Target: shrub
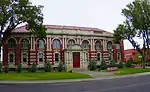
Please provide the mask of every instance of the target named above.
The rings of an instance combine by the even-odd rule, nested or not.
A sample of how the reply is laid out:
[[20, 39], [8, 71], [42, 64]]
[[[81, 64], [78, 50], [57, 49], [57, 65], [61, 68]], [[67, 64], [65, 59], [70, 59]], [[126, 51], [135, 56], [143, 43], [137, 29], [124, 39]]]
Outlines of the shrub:
[[9, 66], [7, 64], [4, 69], [4, 72], [7, 73], [9, 72]]
[[92, 70], [96, 70], [97, 68], [97, 66], [95, 61], [90, 61], [88, 67], [88, 69], [92, 71]]
[[123, 68], [123, 63], [120, 59], [118, 66], [118, 68]]
[[30, 72], [34, 72], [33, 73], [37, 71], [37, 67], [36, 62], [33, 62], [32, 66], [31, 64]]
[[0, 61], [0, 73], [2, 73], [2, 63]]
[[22, 64], [18, 64], [17, 67], [17, 72], [20, 73], [22, 72]]
[[45, 72], [51, 72], [51, 65], [49, 61], [48, 60], [45, 64], [44, 69]]
[[63, 63], [64, 62], [60, 62], [57, 68], [58, 68], [58, 72], [62, 72], [64, 70]]
[[101, 70], [101, 66], [99, 65], [97, 65], [98, 72], [99, 71]]
[[131, 57], [130, 59], [126, 61], [125, 66], [127, 67], [131, 67], [133, 62], [133, 59]]
[[100, 64], [101, 70], [103, 70], [107, 68], [107, 67], [106, 63], [103, 57], [102, 56], [101, 66]]
[[112, 60], [111, 58], [110, 62], [109, 67], [116, 67], [116, 64], [113, 58]]

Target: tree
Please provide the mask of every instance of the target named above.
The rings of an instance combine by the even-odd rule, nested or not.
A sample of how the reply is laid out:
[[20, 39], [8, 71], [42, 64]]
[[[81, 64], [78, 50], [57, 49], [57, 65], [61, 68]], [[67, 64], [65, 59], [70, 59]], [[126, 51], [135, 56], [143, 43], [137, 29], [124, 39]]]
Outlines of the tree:
[[112, 58], [110, 61], [109, 67], [116, 67], [116, 64], [114, 60]]
[[101, 66], [100, 64], [101, 70], [103, 70], [107, 68], [107, 67], [106, 63], [104, 59], [104, 57], [102, 57]]
[[49, 61], [48, 60], [45, 64], [44, 71], [47, 72], [51, 72], [51, 65]]
[[43, 15], [41, 11], [43, 7], [44, 6], [38, 5], [39, 6], [31, 5], [33, 4], [29, 1], [31, 0], [0, 0], [0, 17], [1, 15], [0, 20], [0, 47], [1, 47], [4, 40], [8, 38], [12, 30], [13, 30], [18, 26], [22, 24], [26, 24], [27, 26], [27, 30], [28, 30], [33, 34], [37, 36], [44, 37], [46, 34], [45, 30], [47, 29], [42, 25], [43, 21]]
[[96, 61], [91, 61], [90, 63], [89, 61], [88, 69], [92, 71], [92, 70], [96, 70], [97, 68]]
[[37, 66], [35, 60], [31, 66], [30, 71], [30, 72], [35, 73], [37, 70]]
[[17, 67], [17, 72], [20, 73], [22, 72], [22, 64], [18, 64]]
[[[131, 3], [130, 3], [125, 7], [127, 8], [122, 9], [122, 13], [124, 17], [125, 15], [126, 20], [121, 24], [119, 24], [117, 28], [114, 31], [114, 35], [116, 43], [117, 41], [126, 39], [131, 43], [134, 48], [135, 49], [141, 54], [143, 63], [143, 67], [145, 67], [146, 55], [149, 54], [149, 40], [148, 35], [150, 27], [150, 2], [147, 0], [136, 0]], [[142, 47], [142, 49], [140, 49], [140, 43], [133, 38], [137, 37], [143, 40]]]
[[120, 60], [118, 66], [118, 68], [123, 68], [123, 64], [122, 60]]

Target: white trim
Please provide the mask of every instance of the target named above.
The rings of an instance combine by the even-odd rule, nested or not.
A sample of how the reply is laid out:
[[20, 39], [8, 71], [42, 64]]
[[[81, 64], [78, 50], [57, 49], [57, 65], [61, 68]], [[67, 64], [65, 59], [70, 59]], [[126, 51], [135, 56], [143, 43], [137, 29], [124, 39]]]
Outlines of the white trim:
[[[11, 64], [15, 64], [15, 52], [9, 52], [8, 55], [8, 63]], [[13, 62], [10, 62], [10, 54], [13, 54], [14, 58], [13, 57]]]
[[[21, 52], [21, 63], [24, 64], [28, 64], [28, 60], [29, 56], [28, 58], [28, 52]], [[23, 54], [26, 53], [27, 55], [27, 61], [25, 62], [23, 62]]]
[[13, 37], [11, 37], [7, 39], [6, 42], [8, 45], [8, 40], [13, 39], [15, 40], [15, 44], [17, 44], [17, 40]]

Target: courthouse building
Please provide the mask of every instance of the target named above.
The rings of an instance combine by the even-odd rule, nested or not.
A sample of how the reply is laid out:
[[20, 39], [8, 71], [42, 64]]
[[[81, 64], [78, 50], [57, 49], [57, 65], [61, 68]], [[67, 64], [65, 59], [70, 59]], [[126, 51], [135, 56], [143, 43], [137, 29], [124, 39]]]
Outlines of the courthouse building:
[[94, 61], [101, 62], [102, 57], [104, 57], [105, 61], [105, 62], [109, 63], [109, 55], [111, 54], [117, 64], [119, 60], [125, 61], [124, 60], [124, 46], [123, 41], [116, 43], [113, 42], [113, 33], [108, 32], [104, 30], [96, 28], [84, 27], [71, 26], [51, 25], [46, 25], [44, 26], [48, 29], [46, 30], [47, 36], [44, 38], [40, 38], [36, 37], [29, 33], [29, 32], [26, 28], [26, 26], [22, 26], [17, 28], [12, 31], [10, 36], [9, 37], [9, 38], [4, 41], [3, 54], [3, 63], [5, 64], [9, 64], [9, 67], [12, 68], [16, 66], [17, 64], [22, 63], [23, 67], [27, 67], [33, 63], [34, 60], [37, 63], [38, 67], [43, 67], [45, 61], [51, 62], [52, 66], [55, 67], [62, 61], [67, 66], [69, 66], [73, 68], [87, 68], [87, 66], [90, 61]]

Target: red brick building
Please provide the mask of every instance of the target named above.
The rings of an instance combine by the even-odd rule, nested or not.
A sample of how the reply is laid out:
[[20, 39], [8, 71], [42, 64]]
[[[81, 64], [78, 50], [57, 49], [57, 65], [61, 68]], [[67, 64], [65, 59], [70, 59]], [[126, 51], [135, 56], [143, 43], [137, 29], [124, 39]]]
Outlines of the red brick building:
[[48, 29], [46, 31], [47, 35], [45, 38], [41, 38], [35, 37], [26, 30], [26, 26], [19, 27], [12, 31], [10, 37], [4, 41], [3, 54], [3, 63], [5, 64], [9, 64], [9, 67], [16, 67], [14, 66], [22, 62], [23, 66], [23, 67], [27, 67], [35, 61], [37, 63], [38, 67], [42, 67], [44, 66], [44, 62], [49, 61], [50, 61], [53, 67], [56, 67], [60, 61], [64, 61], [64, 62], [68, 68], [69, 67], [76, 68], [76, 67], [83, 68], [87, 68], [89, 61], [94, 61], [92, 60], [98, 61], [96, 62], [101, 61], [102, 55], [107, 63], [108, 61], [108, 57], [111, 53], [116, 62], [120, 60], [124, 61], [124, 46], [123, 41], [117, 43], [113, 43], [113, 34], [109, 32], [102, 30], [103, 29], [84, 27], [69, 26], [51, 25], [46, 25], [44, 26]]
[[130, 58], [134, 59], [132, 60], [135, 61], [136, 59], [136, 54], [138, 53], [137, 50], [133, 49], [128, 49], [124, 51], [125, 61], [126, 61]]

